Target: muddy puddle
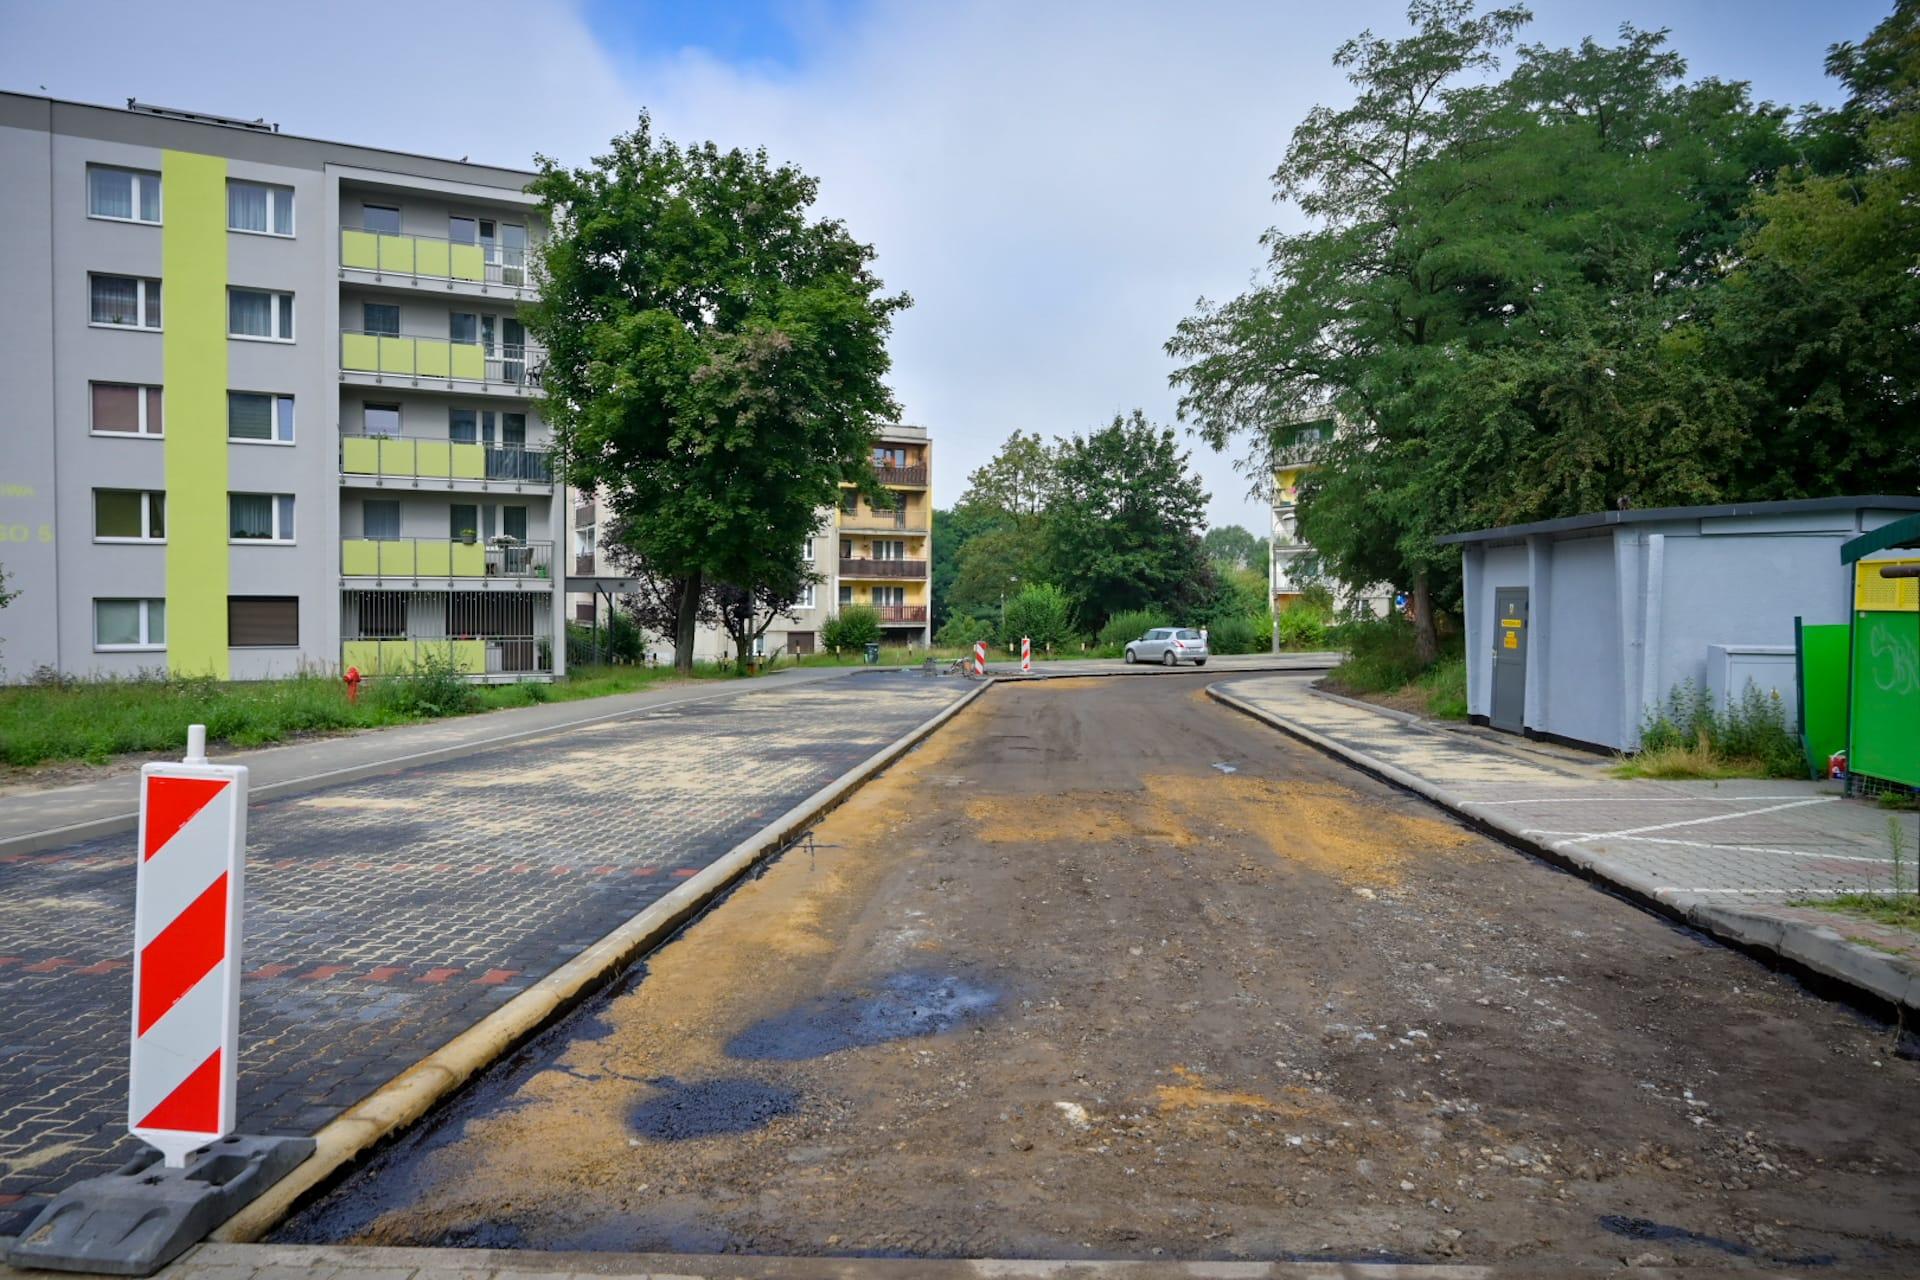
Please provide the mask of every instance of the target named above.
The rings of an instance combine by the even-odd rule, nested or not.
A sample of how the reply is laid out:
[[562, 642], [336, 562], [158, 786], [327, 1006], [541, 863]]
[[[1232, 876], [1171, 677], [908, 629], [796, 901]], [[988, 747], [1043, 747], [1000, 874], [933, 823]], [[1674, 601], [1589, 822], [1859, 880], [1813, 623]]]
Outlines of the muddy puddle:
[[830, 993], [753, 1024], [726, 1043], [725, 1052], [734, 1059], [768, 1061], [802, 1061], [850, 1049], [943, 1033], [987, 1016], [1000, 1001], [997, 990], [954, 974], [914, 971], [888, 975], [866, 989]]
[[638, 1135], [660, 1141], [675, 1141], [744, 1133], [760, 1128], [776, 1117], [790, 1114], [799, 1104], [799, 1094], [791, 1089], [755, 1079], [725, 1077], [684, 1083], [671, 1077], [658, 1077], [647, 1082], [656, 1092], [638, 1104], [631, 1114], [631, 1126]]

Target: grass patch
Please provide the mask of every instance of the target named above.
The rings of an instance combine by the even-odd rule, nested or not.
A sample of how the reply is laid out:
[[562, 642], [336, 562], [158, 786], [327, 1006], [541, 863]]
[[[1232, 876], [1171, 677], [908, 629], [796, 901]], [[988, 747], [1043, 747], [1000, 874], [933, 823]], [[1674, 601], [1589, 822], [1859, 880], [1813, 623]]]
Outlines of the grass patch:
[[1642, 751], [1631, 757], [1622, 757], [1610, 771], [1613, 776], [1624, 779], [1667, 780], [1719, 780], [1776, 776], [1764, 761], [1750, 757], [1727, 757], [1716, 754], [1709, 742], [1698, 739], [1691, 745], [1670, 744]]
[[1464, 721], [1467, 717], [1467, 672], [1461, 640], [1453, 636], [1439, 660], [1426, 668], [1418, 661], [1413, 627], [1403, 617], [1391, 617], [1345, 624], [1338, 628], [1337, 637], [1348, 654], [1321, 682], [1330, 691], [1436, 719]]
[[[1851, 893], [1834, 898], [1802, 901], [1792, 905], [1816, 908], [1871, 921], [1878, 924], [1920, 930], [1920, 893]], [[1849, 939], [1873, 945], [1866, 939]]]
[[[206, 678], [174, 678], [159, 674], [120, 679], [54, 681], [0, 688], [0, 763], [19, 768], [63, 760], [100, 764], [123, 753], [177, 752], [184, 747], [188, 724], [206, 724], [210, 741], [234, 748], [259, 747], [302, 735], [384, 727], [497, 709], [630, 693], [673, 678], [671, 667], [583, 667], [552, 683], [477, 685], [441, 672], [367, 680], [358, 702], [349, 702], [343, 682], [332, 675], [315, 674], [256, 682], [221, 682]], [[697, 678], [729, 678], [732, 667], [696, 666]]]

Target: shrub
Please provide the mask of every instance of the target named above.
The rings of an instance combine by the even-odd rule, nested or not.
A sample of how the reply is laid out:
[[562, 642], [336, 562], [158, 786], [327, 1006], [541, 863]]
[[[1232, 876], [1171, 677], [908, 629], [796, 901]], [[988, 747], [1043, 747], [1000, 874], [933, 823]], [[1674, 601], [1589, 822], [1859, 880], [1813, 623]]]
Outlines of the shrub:
[[1023, 587], [1005, 606], [1001, 643], [1016, 644], [1023, 637], [1029, 638], [1036, 650], [1062, 645], [1072, 638], [1071, 607], [1064, 593], [1051, 584], [1039, 583]]
[[955, 615], [947, 620], [938, 631], [934, 642], [940, 647], [954, 649], [970, 649], [977, 641], [992, 639], [993, 625], [988, 621], [963, 615]]
[[1098, 634], [1098, 648], [1116, 654], [1123, 650], [1126, 644], [1139, 638], [1150, 629], [1171, 625], [1163, 612], [1156, 610], [1134, 610], [1113, 615]]
[[1208, 646], [1211, 653], [1225, 655], [1265, 652], [1270, 645], [1272, 632], [1265, 618], [1245, 615], [1236, 615], [1216, 619], [1208, 630]]
[[1276, 622], [1281, 647], [1293, 649], [1322, 649], [1327, 643], [1327, 627], [1323, 617], [1311, 608], [1297, 606], [1282, 611]]
[[1340, 640], [1348, 655], [1329, 677], [1335, 687], [1350, 693], [1373, 693], [1399, 688], [1424, 674], [1417, 655], [1413, 625], [1402, 616], [1395, 614], [1384, 618], [1368, 618], [1342, 624], [1339, 633]]
[[881, 635], [879, 616], [872, 607], [859, 605], [847, 605], [837, 615], [826, 619], [821, 630], [822, 645], [830, 650], [858, 650], [867, 644], [879, 642]]
[[1749, 678], [1740, 697], [1723, 712], [1714, 707], [1711, 695], [1689, 678], [1672, 687], [1663, 705], [1649, 710], [1641, 732], [1641, 757], [1689, 757], [1723, 763], [1750, 762], [1776, 778], [1805, 776], [1808, 766], [1797, 740], [1785, 727], [1785, 710], [1777, 690], [1763, 693]]
[[458, 671], [451, 656], [435, 652], [430, 646], [423, 646], [415, 663], [407, 675], [380, 678], [373, 686], [374, 701], [383, 709], [400, 716], [428, 718], [464, 714], [478, 709], [481, 701], [479, 690]]

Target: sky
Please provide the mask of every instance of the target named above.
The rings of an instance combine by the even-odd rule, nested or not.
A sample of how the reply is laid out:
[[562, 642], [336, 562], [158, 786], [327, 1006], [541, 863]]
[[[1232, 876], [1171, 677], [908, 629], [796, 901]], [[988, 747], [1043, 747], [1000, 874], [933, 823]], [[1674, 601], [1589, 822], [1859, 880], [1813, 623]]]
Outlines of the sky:
[[[1299, 226], [1292, 209], [1272, 204], [1269, 177], [1293, 128], [1316, 103], [1343, 104], [1351, 91], [1329, 60], [1339, 43], [1367, 26], [1384, 35], [1405, 30], [1405, 4], [1394, 0], [1227, 0], [1175, 5], [1138, 0], [697, 2], [658, 0], [466, 0], [461, 4], [264, 5], [227, 0], [0, 2], [0, 88], [88, 102], [140, 101], [276, 122], [291, 133], [526, 168], [535, 153], [584, 164], [647, 108], [666, 137], [766, 149], [821, 179], [819, 208], [876, 248], [879, 275], [916, 302], [895, 324], [892, 381], [904, 418], [934, 432], [937, 505], [948, 506], [1012, 430], [1082, 434], [1135, 407], [1171, 425], [1177, 396], [1162, 345], [1199, 298], [1228, 298], [1246, 287], [1263, 259], [1257, 240], [1268, 226]], [[1667, 29], [1693, 74], [1750, 81], [1757, 97], [1795, 105], [1838, 98], [1821, 65], [1828, 44], [1860, 38], [1891, 9], [1887, 0], [1537, 0], [1525, 39], [1557, 45], [1614, 33], [1622, 22]], [[1193, 439], [1194, 462], [1210, 491], [1209, 520], [1266, 532], [1266, 514], [1230, 461]]]

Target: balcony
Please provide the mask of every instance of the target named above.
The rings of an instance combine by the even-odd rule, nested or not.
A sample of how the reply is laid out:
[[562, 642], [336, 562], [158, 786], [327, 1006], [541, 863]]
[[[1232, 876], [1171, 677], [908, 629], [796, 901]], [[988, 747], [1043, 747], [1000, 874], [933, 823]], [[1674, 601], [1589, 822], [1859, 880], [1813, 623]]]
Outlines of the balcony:
[[418, 385], [422, 380], [449, 383], [471, 383], [507, 394], [526, 394], [528, 388], [537, 388], [547, 353], [533, 344], [496, 344], [489, 346], [440, 338], [345, 331], [341, 332], [340, 367], [343, 374], [355, 376], [364, 384], [387, 385], [396, 382]]
[[503, 291], [517, 298], [531, 298], [533, 291], [526, 249], [497, 245], [487, 246], [416, 234], [391, 234], [341, 227], [339, 265], [343, 274], [351, 272], [362, 282], [417, 287], [429, 283], [452, 291], [484, 294], [492, 290]]
[[341, 576], [351, 578], [425, 580], [481, 579], [488, 585], [550, 585], [553, 545], [549, 542], [520, 542], [497, 538], [489, 542], [442, 539], [404, 538], [382, 539], [343, 539], [341, 546]]
[[924, 464], [903, 466], [878, 466], [874, 468], [876, 476], [882, 485], [901, 487], [925, 487], [929, 482], [929, 468]]
[[839, 561], [839, 576], [843, 578], [898, 578], [919, 579], [926, 578], [927, 560], [844, 558]]
[[878, 616], [879, 623], [884, 626], [913, 625], [924, 625], [928, 619], [928, 607], [924, 605], [875, 605], [871, 607]]
[[340, 471], [343, 477], [376, 477], [375, 484], [390, 479], [424, 479], [449, 482], [472, 482], [483, 489], [498, 481], [516, 488], [529, 485], [551, 489], [552, 479], [548, 450], [520, 446], [389, 435], [385, 436], [343, 436], [340, 441]]
[[870, 510], [851, 512], [841, 508], [838, 519], [838, 528], [845, 532], [864, 533], [924, 535], [929, 532], [925, 514], [904, 508], [891, 511], [874, 511]]
[[549, 638], [530, 636], [465, 636], [441, 638], [351, 638], [342, 641], [341, 668], [356, 667], [362, 676], [403, 675], [414, 673], [429, 665], [450, 665], [455, 672], [474, 678], [549, 675], [553, 674], [552, 647]]

